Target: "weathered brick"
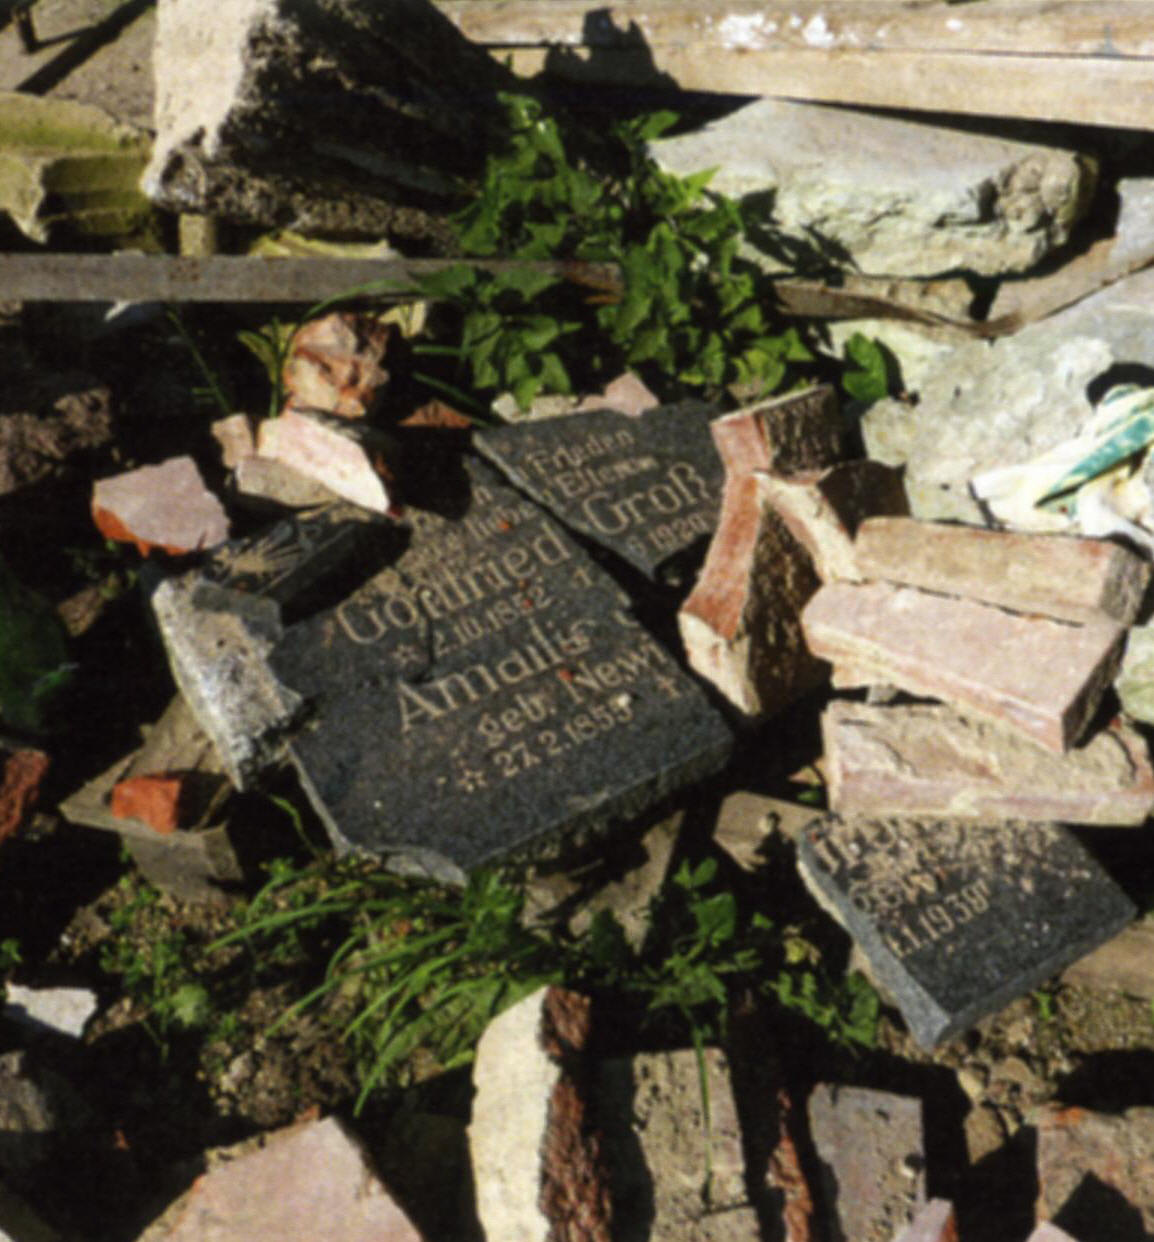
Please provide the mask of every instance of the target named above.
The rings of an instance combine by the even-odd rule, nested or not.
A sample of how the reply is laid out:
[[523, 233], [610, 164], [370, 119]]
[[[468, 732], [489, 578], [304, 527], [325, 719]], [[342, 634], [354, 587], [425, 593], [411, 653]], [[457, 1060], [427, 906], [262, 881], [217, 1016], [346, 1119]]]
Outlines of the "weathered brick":
[[862, 523], [854, 543], [860, 575], [987, 602], [1018, 611], [1084, 622], [1106, 617], [1127, 625], [1133, 622], [1151, 580], [1151, 565], [1131, 550], [1109, 541], [1061, 535], [1008, 532], [944, 523], [919, 522], [911, 518], [876, 517]]
[[29, 748], [8, 749], [0, 746], [0, 840], [15, 833], [19, 829], [38, 800], [41, 784], [50, 766], [49, 756], [40, 750]]
[[1136, 1107], [1119, 1114], [1093, 1112], [1078, 1108], [1052, 1108], [1037, 1118], [1038, 1215], [1084, 1239], [1141, 1239], [1154, 1235], [1154, 1107]]
[[819, 585], [810, 559], [773, 511], [761, 501], [759, 479], [748, 473], [727, 477], [718, 526], [696, 585], [679, 614], [679, 626], [689, 664], [747, 716], [769, 716], [821, 682], [821, 665], [808, 651], [801, 632], [800, 610]]
[[953, 1206], [949, 1201], [941, 1199], [933, 1199], [926, 1203], [902, 1233], [896, 1238], [895, 1242], [957, 1242], [958, 1235]]
[[744, 408], [713, 422], [711, 428], [714, 442], [728, 474], [735, 475], [761, 470], [784, 474], [825, 469], [843, 458], [845, 431], [833, 388], [827, 384], [819, 386]]
[[829, 705], [821, 718], [830, 807], [840, 813], [949, 816], [962, 818], [1055, 820], [1067, 823], [1141, 825], [1154, 807], [1154, 772], [1145, 740], [1137, 730], [1119, 721], [1097, 734], [1084, 745], [1060, 757], [1004, 727], [962, 715], [945, 705], [911, 705], [883, 707], [837, 700]]
[[1044, 617], [1016, 614], [976, 601], [949, 598], [881, 582], [860, 584], [838, 583], [824, 585], [803, 609], [802, 624], [811, 652], [860, 678], [859, 684], [879, 682], [952, 703], [961, 710], [998, 721], [1058, 752], [1076, 744], [1088, 725], [1120, 661], [1125, 630], [1112, 622], [1078, 626]]
[[758, 474], [763, 496], [811, 558], [818, 576], [824, 582], [862, 577], [856, 567], [854, 534], [863, 520], [878, 514], [908, 514], [908, 503], [901, 480], [901, 470], [872, 460], [857, 460], [836, 465], [824, 470], [783, 476], [762, 472]]
[[150, 773], [127, 778], [117, 783], [110, 794], [109, 809], [113, 817], [120, 819], [132, 818], [141, 821], [159, 833], [168, 834], [183, 826], [181, 805], [185, 782], [179, 773]]
[[924, 1147], [921, 1101], [872, 1089], [821, 1084], [815, 1087], [808, 1104], [811, 1137], [823, 1171], [822, 1185], [827, 1213], [837, 1224], [835, 1235], [859, 1242], [891, 1242], [897, 1232], [910, 1221], [925, 1201]]

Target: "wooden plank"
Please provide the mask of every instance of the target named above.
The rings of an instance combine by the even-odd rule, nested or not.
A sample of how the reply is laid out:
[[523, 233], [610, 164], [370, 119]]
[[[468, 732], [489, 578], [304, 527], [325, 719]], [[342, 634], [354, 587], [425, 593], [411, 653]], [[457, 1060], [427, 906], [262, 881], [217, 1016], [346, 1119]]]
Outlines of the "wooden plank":
[[921, 111], [998, 116], [1141, 129], [1154, 128], [1154, 61], [1113, 57], [1072, 57], [930, 53], [906, 51], [872, 52], [771, 50], [723, 53], [707, 43], [632, 49], [597, 49], [585, 56], [569, 51], [532, 48], [492, 49], [501, 58], [509, 57], [515, 72], [528, 77], [545, 69], [580, 82], [662, 86], [739, 95], [768, 95], [803, 100]]
[[985, 54], [1099, 56], [1113, 58], [1154, 56], [1154, 4], [1147, 0], [986, 0], [966, 6], [921, 0], [798, 0], [794, 3], [730, 0], [720, 4], [688, 0], [623, 0], [600, 8], [586, 0], [441, 0], [438, 6], [474, 42], [505, 47], [554, 45], [608, 47], [628, 45], [707, 44], [719, 50], [905, 51]]
[[616, 265], [573, 262], [438, 259], [354, 260], [322, 258], [257, 258], [238, 256], [183, 257], [130, 254], [105, 255], [22, 253], [0, 255], [0, 298], [16, 301], [312, 303], [351, 293], [368, 285], [376, 285], [374, 296], [413, 296], [415, 279], [463, 263], [494, 272], [516, 268], [549, 271], [600, 290], [620, 287], [620, 273]]

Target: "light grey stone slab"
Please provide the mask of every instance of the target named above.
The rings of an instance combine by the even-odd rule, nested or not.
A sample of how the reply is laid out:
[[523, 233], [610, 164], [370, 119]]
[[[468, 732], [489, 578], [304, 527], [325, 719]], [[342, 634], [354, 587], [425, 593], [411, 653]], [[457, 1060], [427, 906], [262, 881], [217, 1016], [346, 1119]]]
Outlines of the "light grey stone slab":
[[1095, 184], [1094, 161], [1067, 151], [840, 108], [763, 98], [696, 132], [651, 144], [651, 150], [661, 166], [680, 175], [718, 168], [710, 187], [754, 206], [764, 202], [766, 228], [828, 246], [829, 255], [872, 275], [928, 276], [962, 269], [988, 275], [1026, 271], [1067, 240], [1072, 226], [1085, 211]]

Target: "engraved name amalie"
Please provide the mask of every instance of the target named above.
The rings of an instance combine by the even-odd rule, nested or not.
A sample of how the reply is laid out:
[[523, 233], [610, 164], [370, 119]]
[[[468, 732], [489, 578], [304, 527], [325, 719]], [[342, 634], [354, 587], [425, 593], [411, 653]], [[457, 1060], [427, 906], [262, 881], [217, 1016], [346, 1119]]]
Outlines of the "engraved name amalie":
[[642, 681], [652, 710], [654, 697], [675, 701], [683, 695], [675, 664], [629, 614], [627, 598], [595, 569], [538, 509], [517, 500], [500, 507], [485, 486], [476, 486], [473, 513], [453, 523], [427, 515], [417, 516], [418, 536], [403, 557], [335, 610], [336, 633], [361, 648], [379, 645], [396, 674], [387, 684], [396, 709], [396, 731], [402, 741], [418, 743], [422, 729], [437, 726], [452, 740], [454, 780], [467, 792], [548, 764], [575, 749], [635, 720]]

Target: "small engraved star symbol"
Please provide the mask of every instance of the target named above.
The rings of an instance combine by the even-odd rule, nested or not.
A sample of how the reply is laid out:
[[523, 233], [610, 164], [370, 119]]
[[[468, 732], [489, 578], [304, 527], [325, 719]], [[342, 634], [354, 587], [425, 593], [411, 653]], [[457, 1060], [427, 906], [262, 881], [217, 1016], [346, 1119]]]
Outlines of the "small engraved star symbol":
[[681, 696], [681, 692], [676, 682], [668, 675], [664, 674], [660, 674], [654, 678], [654, 683], [657, 688], [670, 699], [676, 699]]
[[482, 771], [467, 766], [462, 768], [458, 775], [457, 783], [467, 794], [487, 787], [487, 779]]
[[413, 644], [403, 643], [394, 648], [394, 656], [399, 663], [408, 665], [421, 664], [425, 662], [423, 653], [419, 647]]

